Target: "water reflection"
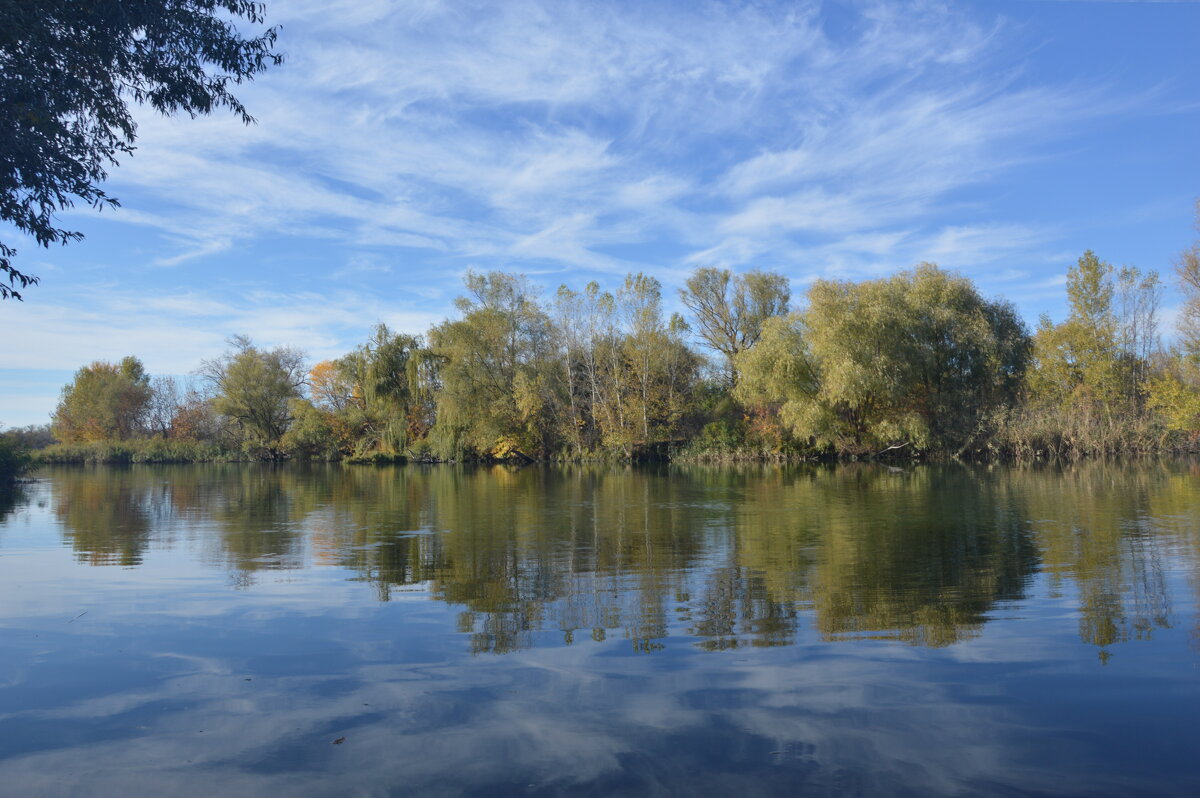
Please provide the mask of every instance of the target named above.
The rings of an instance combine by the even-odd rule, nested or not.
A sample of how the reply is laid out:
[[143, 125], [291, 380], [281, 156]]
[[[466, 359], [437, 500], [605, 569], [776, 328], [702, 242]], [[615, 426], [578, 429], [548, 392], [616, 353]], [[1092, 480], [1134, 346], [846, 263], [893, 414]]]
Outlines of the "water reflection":
[[267, 571], [343, 567], [384, 601], [415, 591], [457, 608], [457, 625], [474, 652], [505, 653], [537, 645], [621, 636], [638, 652], [656, 652], [674, 635], [708, 651], [789, 645], [807, 628], [826, 640], [889, 639], [926, 647], [944, 647], [979, 635], [998, 607], [1021, 601], [1039, 573], [1077, 606], [1080, 636], [1106, 662], [1115, 644], [1148, 638], [1175, 623], [1165, 570], [1172, 555], [1200, 563], [1200, 506], [1195, 465], [1176, 463], [1128, 466], [1085, 463], [1065, 468], [881, 467], [700, 467], [392, 468], [203, 466], [166, 468], [66, 469], [49, 472], [53, 507], [65, 540], [82, 563], [134, 567], [142, 563], [149, 549], [192, 546], [205, 562], [230, 570], [234, 584], [246, 588]]
[[8, 515], [18, 507], [26, 502], [27, 498], [23, 485], [19, 483], [13, 484], [0, 484], [0, 524], [4, 521]]
[[163, 529], [169, 516], [172, 491], [166, 482], [143, 471], [136, 473], [126, 468], [89, 469], [66, 471], [57, 481], [53, 498], [54, 512], [63, 526], [65, 538], [80, 561], [99, 566], [116, 565], [129, 567], [141, 564], [154, 532]]
[[43, 796], [210, 795], [760, 795], [1196, 795], [1200, 788], [1194, 761], [1200, 698], [1195, 646], [1200, 553], [1200, 472], [1182, 462], [1118, 466], [1088, 463], [1066, 468], [537, 468], [150, 467], [48, 470], [0, 510], [0, 793]]

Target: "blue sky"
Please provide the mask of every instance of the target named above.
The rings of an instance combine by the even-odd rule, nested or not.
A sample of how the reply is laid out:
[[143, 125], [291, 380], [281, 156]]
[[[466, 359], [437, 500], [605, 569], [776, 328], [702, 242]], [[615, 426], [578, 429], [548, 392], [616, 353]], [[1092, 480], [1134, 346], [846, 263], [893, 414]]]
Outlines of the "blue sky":
[[[1200, 192], [1200, 2], [739, 3], [495, 2], [269, 0], [266, 10], [289, 60], [238, 93], [259, 122], [246, 128], [227, 114], [194, 120], [141, 116], [138, 152], [112, 172], [108, 187], [124, 204], [116, 211], [69, 210], [61, 220], [88, 236], [83, 243], [43, 251], [3, 230], [20, 249], [19, 266], [43, 278], [22, 303], [0, 304], [0, 426], [45, 422], [71, 372], [88, 362], [137, 354], [152, 373], [187, 375], [238, 332], [266, 345], [295, 344], [316, 360], [339, 355], [359, 343], [376, 320], [413, 333], [448, 315], [466, 269], [524, 272], [547, 289], [594, 280], [613, 287], [631, 270], [660, 278], [670, 299], [695, 265], [774, 269], [790, 276], [796, 297], [816, 278], [863, 279], [931, 260], [971, 276], [986, 293], [1011, 298], [1032, 325], [1042, 312], [1062, 317], [1065, 270], [1088, 247], [1110, 262], [1170, 273], [1172, 256], [1194, 241], [1193, 204]], [[1170, 290], [1164, 322], [1178, 297]]]

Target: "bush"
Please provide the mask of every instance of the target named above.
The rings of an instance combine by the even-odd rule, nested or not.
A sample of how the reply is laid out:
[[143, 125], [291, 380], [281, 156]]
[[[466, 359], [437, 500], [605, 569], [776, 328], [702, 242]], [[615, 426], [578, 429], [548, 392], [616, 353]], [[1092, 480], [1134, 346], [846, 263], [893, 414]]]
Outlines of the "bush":
[[12, 440], [6, 437], [0, 437], [0, 483], [7, 483], [13, 481], [27, 469], [30, 463], [30, 457], [27, 451]]
[[1119, 454], [1132, 455], [1183, 451], [1189, 447], [1186, 436], [1170, 431], [1159, 417], [1149, 414], [1104, 414], [1052, 407], [1024, 405], [1013, 409], [1004, 408], [993, 416], [994, 431], [985, 443], [963, 454], [967, 456], [998, 456], [1022, 460], [1041, 458], [1061, 459]]
[[401, 454], [382, 452], [376, 452], [354, 455], [346, 458], [344, 462], [349, 464], [398, 465], [406, 463], [408, 459], [405, 455]]
[[93, 464], [100, 463], [117, 464], [132, 462], [132, 452], [121, 443], [93, 442], [91, 443], [57, 444], [38, 451], [35, 456], [36, 463], [50, 465], [73, 464]]
[[229, 459], [228, 455], [218, 448], [208, 444], [189, 440], [155, 438], [142, 441], [138, 441], [133, 454], [132, 463], [185, 463], [206, 462]]
[[34, 456], [35, 462], [42, 464], [120, 464], [141, 463], [154, 464], [211, 462], [243, 459], [214, 446], [191, 440], [152, 438], [123, 441], [106, 441], [70, 444], [59, 444], [37, 451]]

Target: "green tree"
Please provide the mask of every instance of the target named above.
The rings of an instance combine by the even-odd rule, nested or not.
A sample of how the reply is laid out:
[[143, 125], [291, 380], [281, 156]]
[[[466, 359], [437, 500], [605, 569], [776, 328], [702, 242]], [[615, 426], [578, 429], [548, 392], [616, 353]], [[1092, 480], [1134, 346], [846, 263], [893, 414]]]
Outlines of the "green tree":
[[494, 271], [485, 275], [469, 272], [465, 279], [468, 295], [455, 300], [463, 318], [438, 324], [429, 333], [430, 351], [438, 359], [437, 430], [448, 454], [463, 448], [484, 457], [536, 457], [554, 450], [553, 425], [555, 397], [551, 391], [554, 349], [551, 322], [537, 301], [535, 290], [524, 277]]
[[787, 314], [790, 297], [790, 288], [787, 278], [779, 274], [754, 270], [734, 276], [729, 270], [707, 267], [696, 269], [680, 292], [681, 300], [693, 315], [697, 333], [707, 346], [722, 355], [726, 362], [730, 384], [735, 384], [737, 376], [733, 363], [738, 354], [752, 347], [761, 336], [764, 323], [769, 319]]
[[337, 459], [339, 452], [339, 439], [329, 414], [314, 406], [310, 401], [300, 398], [292, 398], [288, 404], [288, 412], [292, 420], [287, 430], [280, 438], [280, 448], [290, 456], [301, 459], [313, 459], [328, 460]]
[[696, 358], [687, 348], [682, 338], [689, 328], [677, 314], [664, 321], [661, 300], [661, 286], [656, 279], [639, 273], [628, 276], [616, 299], [627, 329], [622, 345], [625, 365], [623, 369], [629, 376], [626, 403], [629, 409], [625, 417], [635, 420], [631, 428], [644, 446], [671, 439], [682, 414], [682, 405], [695, 381], [698, 364]]
[[41, 449], [54, 444], [55, 440], [49, 423], [37, 425], [29, 425], [22, 427], [10, 427], [0, 434], [0, 438], [11, 441], [19, 448], [29, 450]]
[[[0, 178], [0, 219], [33, 238], [41, 246], [78, 240], [82, 234], [56, 226], [55, 214], [78, 200], [97, 208], [119, 204], [99, 186], [119, 157], [133, 154], [137, 128], [129, 104], [148, 106], [163, 114], [206, 114], [219, 107], [226, 107], [248, 124], [254, 120], [230, 89], [283, 60], [273, 49], [277, 33], [272, 27], [256, 37], [245, 37], [234, 24], [242, 20], [256, 25], [263, 20], [263, 5], [251, 0], [43, 0], [0, 4]], [[13, 267], [14, 249], [0, 241], [0, 298], [20, 298], [19, 291], [38, 279]]]
[[[1184, 297], [1184, 301], [1180, 308], [1179, 319], [1180, 346], [1185, 354], [1191, 357], [1200, 359], [1200, 237], [1190, 247], [1181, 252], [1176, 261], [1176, 272], [1179, 285]], [[1195, 229], [1200, 234], [1200, 199], [1197, 199], [1195, 211]]]
[[[1200, 238], [1181, 253], [1176, 261], [1176, 275], [1183, 298], [1178, 315], [1178, 347], [1165, 361], [1165, 367], [1150, 380], [1148, 405], [1162, 416], [1170, 429], [1195, 434], [1200, 433]], [[1196, 230], [1200, 233], [1200, 200], [1196, 200]]]
[[912, 446], [956, 451], [969, 443], [992, 408], [1012, 400], [1028, 359], [1028, 336], [1012, 306], [983, 299], [969, 280], [926, 263], [892, 278], [861, 283], [818, 281], [809, 289], [807, 309], [788, 320], [768, 323], [759, 345], [739, 356], [737, 365], [742, 375], [736, 394], [746, 404], [775, 404], [784, 422], [798, 438], [819, 446], [861, 454], [884, 446]]
[[52, 429], [57, 440], [68, 443], [110, 440], [126, 440], [142, 433], [143, 425], [153, 394], [148, 377], [141, 362], [136, 357], [128, 356], [119, 363], [95, 362], [77, 371], [72, 382], [64, 386], [58, 405], [53, 416]]
[[1064, 322], [1056, 325], [1043, 315], [1034, 342], [1034, 358], [1029, 383], [1031, 400], [1111, 422], [1119, 412], [1140, 410], [1148, 375], [1149, 361], [1157, 345], [1157, 310], [1161, 289], [1157, 274], [1126, 267], [1116, 273], [1111, 265], [1098, 259], [1092, 251], [1087, 251], [1067, 273], [1067, 295], [1070, 313]]
[[1190, 358], [1177, 355], [1168, 360], [1165, 368], [1149, 380], [1147, 406], [1161, 417], [1168, 429], [1195, 435], [1200, 433], [1200, 365]]
[[[790, 416], [803, 412], [811, 412], [817, 405], [821, 387], [819, 371], [809, 348], [804, 326], [805, 318], [801, 313], [788, 317], [776, 317], [765, 322], [759, 345], [737, 357], [736, 365], [742, 376], [735, 393], [739, 400], [751, 404], [763, 403], [770, 406], [777, 412], [786, 407]], [[805, 422], [793, 426], [808, 426]]]
[[1065, 322], [1056, 326], [1045, 316], [1041, 317], [1034, 347], [1034, 367], [1031, 373], [1030, 388], [1033, 396], [1044, 401], [1065, 406], [1080, 404], [1106, 408], [1117, 395], [1117, 323], [1112, 306], [1113, 290], [1111, 265], [1101, 261], [1089, 249], [1067, 273], [1067, 292], [1070, 314]]
[[[10, 483], [23, 473], [28, 468], [30, 461], [30, 456], [26, 448], [13, 438], [3, 434], [0, 438], [0, 491], [7, 491]], [[0, 512], [0, 518], [4, 514]]]
[[395, 333], [382, 323], [376, 326], [368, 342], [337, 362], [336, 368], [344, 383], [353, 387], [341, 415], [356, 429], [358, 453], [377, 450], [393, 453], [404, 452], [412, 439], [424, 433], [429, 425], [424, 408], [425, 393], [421, 388], [418, 370], [424, 341], [418, 336]]
[[276, 458], [281, 452], [280, 440], [292, 422], [294, 407], [290, 400], [300, 398], [306, 372], [303, 353], [282, 346], [271, 350], [259, 350], [246, 336], [237, 336], [230, 340], [231, 349], [220, 358], [203, 362], [199, 375], [207, 381], [214, 394], [213, 407], [216, 412], [232, 421], [240, 434], [240, 441], [245, 448]]

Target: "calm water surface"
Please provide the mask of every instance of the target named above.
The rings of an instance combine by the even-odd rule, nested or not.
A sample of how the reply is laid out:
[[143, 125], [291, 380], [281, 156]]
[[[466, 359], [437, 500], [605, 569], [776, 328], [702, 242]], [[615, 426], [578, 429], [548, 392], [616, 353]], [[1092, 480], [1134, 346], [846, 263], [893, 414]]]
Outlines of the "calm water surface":
[[1200, 467], [1187, 462], [1130, 466], [1087, 464], [1066, 468], [539, 468], [147, 467], [49, 470], [0, 501], [0, 795], [49, 796], [602, 795], [1200, 795]]

